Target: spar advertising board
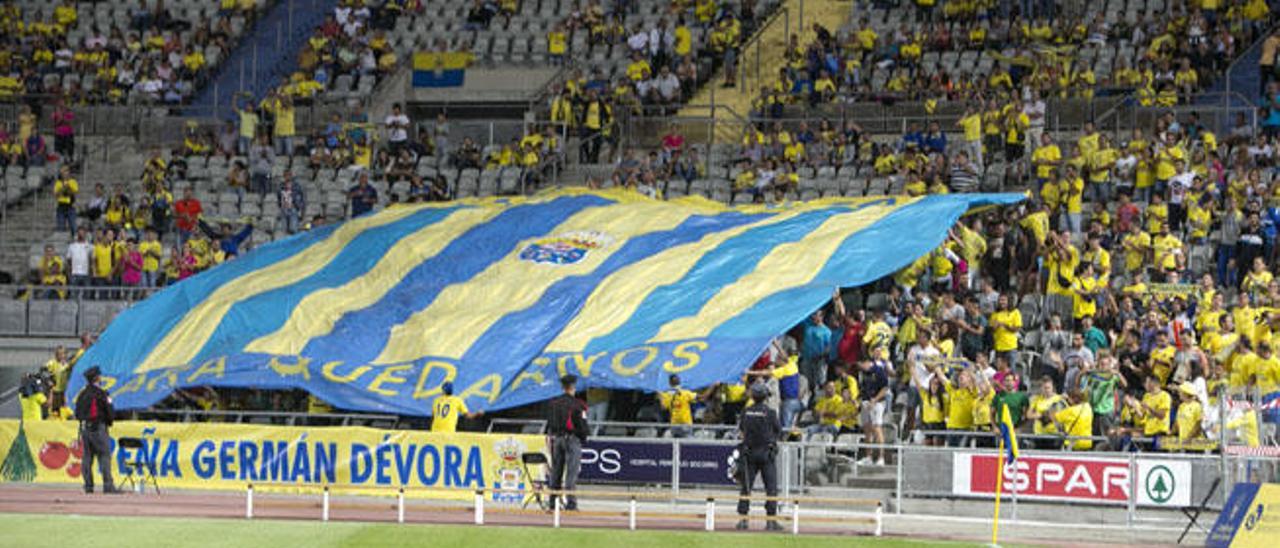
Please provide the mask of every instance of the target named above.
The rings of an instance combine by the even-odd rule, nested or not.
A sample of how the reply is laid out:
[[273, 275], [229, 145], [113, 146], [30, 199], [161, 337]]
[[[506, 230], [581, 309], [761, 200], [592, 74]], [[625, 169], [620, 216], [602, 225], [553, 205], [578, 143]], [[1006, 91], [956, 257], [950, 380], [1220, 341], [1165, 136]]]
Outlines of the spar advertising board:
[[[1192, 466], [1190, 462], [1155, 458], [1137, 458], [1136, 463], [1136, 478], [1132, 478], [1128, 459], [1120, 458], [1023, 455], [1014, 463], [1006, 463], [1003, 479], [1002, 491], [1007, 494], [1015, 491], [1019, 499], [1068, 501], [1109, 504], [1127, 504], [1131, 491], [1136, 492], [1136, 503], [1145, 506], [1188, 506], [1191, 501]], [[997, 477], [997, 455], [958, 452], [953, 455], [952, 493], [965, 496], [992, 496], [995, 492]]]

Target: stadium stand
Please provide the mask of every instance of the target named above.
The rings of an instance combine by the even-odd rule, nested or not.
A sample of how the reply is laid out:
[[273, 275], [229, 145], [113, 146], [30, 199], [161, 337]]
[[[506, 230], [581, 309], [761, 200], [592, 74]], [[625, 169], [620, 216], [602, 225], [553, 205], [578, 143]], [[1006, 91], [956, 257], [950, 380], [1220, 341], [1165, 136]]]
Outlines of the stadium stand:
[[0, 14], [4, 53], [0, 61], [0, 97], [35, 94], [61, 98], [72, 104], [101, 103], [186, 103], [221, 63], [257, 12], [257, 2], [232, 3], [231, 9], [219, 9], [209, 2], [157, 0], [152, 4], [119, 0], [93, 3], [21, 1], [6, 1]]
[[[537, 1], [477, 2], [371, 2], [366, 16], [343, 1], [301, 45], [296, 66], [243, 105], [231, 124], [192, 124], [183, 139], [128, 164], [129, 180], [105, 181], [81, 170], [74, 186], [58, 161], [42, 167], [6, 158], [6, 206], [29, 204], [31, 192], [52, 188], [41, 212], [51, 221], [60, 203], [74, 220], [25, 250], [29, 270], [0, 313], [0, 331], [27, 335], [94, 330], [128, 301], [276, 238], [395, 203], [519, 194], [578, 180], [591, 187], [627, 187], [657, 199], [702, 198], [733, 205], [833, 198], [1011, 189], [1029, 193], [1028, 203], [967, 216], [940, 247], [875, 285], [839, 292], [825, 312], [780, 337], [747, 374], [768, 379], [802, 378], [799, 409], [786, 419], [797, 435], [851, 446], [880, 436], [941, 446], [993, 444], [993, 402], [1009, 405], [1033, 445], [1045, 449], [1216, 450], [1217, 428], [1231, 429], [1232, 444], [1275, 444], [1275, 408], [1258, 418], [1232, 410], [1225, 426], [1205, 411], [1237, 398], [1274, 403], [1280, 386], [1280, 282], [1274, 280], [1280, 187], [1275, 178], [1280, 109], [1274, 18], [1260, 0], [1112, 0], [1092, 4], [1014, 2], [884, 3], [808, 2], [802, 26], [797, 2]], [[463, 120], [361, 106], [297, 118], [294, 101], [316, 94], [363, 98], [423, 49], [469, 52], [489, 66], [550, 63], [568, 65], [543, 103], [504, 130], [467, 131]], [[606, 395], [590, 402], [600, 416], [650, 422], [628, 434], [647, 437], [681, 435], [686, 425], [655, 424], [685, 413]], [[744, 391], [739, 384], [709, 387], [684, 404], [697, 422], [728, 422]], [[685, 106], [675, 117], [644, 104], [654, 65], [675, 68]], [[114, 2], [78, 6], [80, 17], [120, 22], [133, 12]], [[210, 406], [241, 410], [259, 396], [230, 390]], [[881, 417], [866, 388], [883, 384], [896, 393]], [[855, 463], [883, 464], [883, 454], [854, 450]], [[40, 44], [12, 37], [6, 53]], [[710, 426], [689, 430], [696, 438], [722, 435]], [[26, 2], [22, 21], [44, 19]], [[182, 18], [199, 19], [199, 10], [183, 3]], [[1106, 109], [1073, 108], [1109, 99]]]

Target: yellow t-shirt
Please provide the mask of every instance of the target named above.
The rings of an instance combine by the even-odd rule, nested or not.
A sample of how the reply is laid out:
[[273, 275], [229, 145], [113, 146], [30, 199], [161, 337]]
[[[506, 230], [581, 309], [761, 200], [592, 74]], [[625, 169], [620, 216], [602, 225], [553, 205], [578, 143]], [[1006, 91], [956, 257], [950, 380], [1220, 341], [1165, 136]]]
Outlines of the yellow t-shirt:
[[[1172, 406], [1171, 397], [1168, 392], [1162, 391], [1157, 394], [1149, 393], [1143, 396], [1142, 402], [1151, 408], [1152, 412], [1141, 411], [1139, 419], [1143, 427], [1144, 436], [1150, 436], [1169, 433], [1169, 425], [1168, 414]], [[1159, 410], [1164, 412], [1164, 418], [1155, 415]]]
[[1151, 239], [1149, 234], [1145, 232], [1127, 234], [1124, 239], [1125, 251], [1125, 265], [1127, 271], [1132, 272], [1141, 268], [1147, 253], [1151, 246]]
[[963, 129], [964, 135], [964, 139], [969, 142], [981, 141], [982, 135], [982, 122], [980, 114], [975, 113], [960, 119], [959, 123]]
[[52, 392], [65, 392], [71, 367], [69, 362], [60, 362], [55, 359], [50, 359], [45, 365], [45, 369], [51, 376], [53, 380]]
[[143, 257], [143, 270], [149, 272], [156, 272], [159, 268], [159, 261], [163, 254], [162, 244], [158, 241], [143, 241], [138, 244], [138, 249]]
[[674, 389], [669, 391], [665, 391], [659, 394], [659, 402], [663, 409], [668, 411], [670, 415], [670, 423], [680, 425], [693, 424], [691, 405], [697, 396], [694, 392], [683, 389]]
[[43, 419], [42, 409], [47, 400], [47, 398], [43, 392], [37, 392], [28, 397], [20, 397], [21, 412], [22, 421], [29, 422], [39, 421]]
[[[1047, 416], [1052, 417], [1051, 411], [1056, 406], [1064, 403], [1062, 396], [1056, 395], [1045, 397], [1039, 394], [1035, 394], [1030, 399], [1029, 405], [1031, 410], [1036, 412], [1042, 416]], [[1033, 433], [1037, 434], [1053, 434], [1058, 432], [1056, 425], [1051, 421], [1035, 420], [1034, 427]]]
[[839, 413], [839, 409], [843, 402], [842, 396], [834, 395], [830, 397], [821, 399], [815, 406], [815, 410], [822, 416], [821, 424], [832, 426], [839, 428], [841, 424]]
[[113, 251], [112, 246], [104, 243], [96, 243], [93, 247], [93, 276], [101, 278], [106, 278], [110, 276], [114, 267]]
[[1178, 408], [1176, 420], [1179, 442], [1184, 442], [1197, 437], [1203, 437], [1200, 427], [1202, 416], [1202, 407], [1198, 401], [1191, 400], [1181, 403]]
[[984, 395], [980, 395], [973, 400], [972, 407], [972, 415], [974, 428], [978, 430], [984, 430], [989, 429], [992, 423], [992, 401], [995, 394], [994, 390], [988, 390]]
[[463, 399], [457, 396], [441, 395], [433, 401], [431, 432], [451, 433], [456, 431], [459, 416], [470, 413]]
[[921, 399], [921, 412], [922, 422], [929, 424], [939, 424], [944, 422], [945, 418], [945, 405], [944, 398], [940, 396], [935, 396], [930, 393], [924, 388], [920, 388], [919, 391]]
[[[1088, 436], [1092, 435], [1093, 414], [1092, 409], [1087, 401], [1080, 404], [1068, 407], [1056, 413], [1053, 419], [1063, 426], [1068, 436]], [[1075, 450], [1088, 450], [1092, 448], [1092, 440], [1083, 439], [1069, 442], [1063, 448], [1069, 447]]]
[[963, 389], [955, 386], [948, 380], [944, 379], [944, 386], [949, 397], [947, 409], [947, 429], [967, 430], [972, 428], [974, 424], [973, 408], [974, 402], [978, 397], [977, 391], [971, 388]]
[[1056, 164], [1062, 160], [1061, 152], [1058, 146], [1054, 144], [1038, 147], [1033, 153], [1032, 158], [1033, 164], [1036, 164], [1036, 173], [1038, 178], [1045, 179], [1049, 179], [1053, 177], [1053, 172], [1057, 165], [1042, 165], [1047, 162]]
[[988, 322], [992, 324], [999, 322], [1014, 329], [1007, 329], [1002, 326], [994, 329], [993, 335], [994, 349], [998, 352], [1015, 351], [1018, 347], [1017, 334], [1022, 325], [1022, 321], [1020, 310], [1015, 309], [1002, 312], [998, 311], [991, 314]]

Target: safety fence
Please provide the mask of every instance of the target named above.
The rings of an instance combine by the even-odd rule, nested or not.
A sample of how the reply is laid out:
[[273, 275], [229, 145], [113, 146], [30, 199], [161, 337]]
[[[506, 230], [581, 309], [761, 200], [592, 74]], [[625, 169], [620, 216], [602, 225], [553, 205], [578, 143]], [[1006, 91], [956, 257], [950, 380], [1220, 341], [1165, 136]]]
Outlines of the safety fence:
[[[705, 531], [715, 531], [722, 518], [735, 521], [742, 519], [786, 523], [791, 534], [800, 534], [802, 524], [822, 524], [843, 529], [850, 525], [871, 525], [871, 535], [881, 536], [883, 529], [883, 504], [880, 500], [839, 497], [742, 495], [732, 493], [708, 491], [697, 492], [645, 491], [556, 490], [540, 487], [533, 490], [515, 490], [498, 488], [454, 489], [445, 488], [426, 490], [425, 495], [442, 495], [454, 500], [460, 494], [473, 494], [470, 501], [418, 503], [408, 500], [405, 487], [384, 487], [385, 498], [395, 496], [395, 504], [333, 499], [345, 489], [340, 485], [326, 485], [320, 491], [320, 501], [314, 501], [313, 494], [300, 499], [294, 486], [246, 484], [245, 493], [245, 518], [267, 517], [272, 509], [318, 509], [317, 519], [329, 522], [336, 510], [357, 510], [376, 513], [394, 511], [398, 524], [411, 520], [410, 512], [430, 512], [434, 518], [445, 512], [462, 512], [471, 515], [474, 525], [484, 525], [490, 514], [540, 517], [549, 520], [549, 525], [559, 529], [567, 516], [593, 518], [611, 525], [625, 523], [628, 530], [637, 530], [643, 522], [701, 521]], [[783, 512], [777, 515], [744, 516], [728, 512], [741, 501], [756, 505], [772, 503], [782, 507]], [[595, 506], [602, 509], [565, 509], [566, 497], [574, 497], [584, 506]], [[687, 508], [688, 504], [705, 505], [693, 511]], [[666, 508], [651, 509], [653, 504], [670, 505]], [[360, 495], [368, 498], [367, 489], [362, 489]], [[679, 505], [686, 505], [686, 509], [680, 512]], [[528, 508], [535, 502], [538, 508]]]

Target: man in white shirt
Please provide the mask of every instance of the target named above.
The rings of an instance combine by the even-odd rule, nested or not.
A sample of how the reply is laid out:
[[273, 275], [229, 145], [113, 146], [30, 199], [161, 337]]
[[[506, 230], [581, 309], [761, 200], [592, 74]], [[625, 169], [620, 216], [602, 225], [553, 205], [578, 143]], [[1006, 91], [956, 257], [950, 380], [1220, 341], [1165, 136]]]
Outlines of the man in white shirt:
[[663, 66], [656, 80], [656, 87], [662, 103], [671, 103], [678, 102], [681, 97], [681, 85], [679, 79], [667, 66]]
[[1029, 117], [1029, 124], [1025, 141], [1027, 149], [1026, 154], [1028, 159], [1034, 151], [1035, 147], [1039, 146], [1045, 125], [1046, 106], [1042, 96], [1039, 91], [1032, 91], [1033, 97], [1024, 103], [1023, 112]]
[[1186, 218], [1187, 210], [1186, 197], [1187, 193], [1193, 186], [1195, 181], [1198, 177], [1195, 172], [1186, 169], [1184, 160], [1174, 160], [1179, 172], [1168, 180], [1168, 219], [1171, 232], [1177, 233], [1182, 230]]
[[384, 120], [390, 150], [393, 156], [398, 155], [400, 150], [407, 144], [408, 136], [408, 129], [410, 125], [410, 120], [402, 111], [402, 107], [398, 102], [392, 105], [392, 112]]
[[90, 268], [93, 246], [88, 242], [86, 229], [80, 228], [77, 233], [76, 240], [69, 244], [67, 252], [67, 261], [70, 278], [70, 285], [78, 287], [84, 287], [89, 285], [90, 277]]
[[629, 49], [634, 53], [648, 54], [646, 50], [648, 46], [650, 36], [649, 33], [637, 27], [635, 31], [628, 37], [627, 42]]

